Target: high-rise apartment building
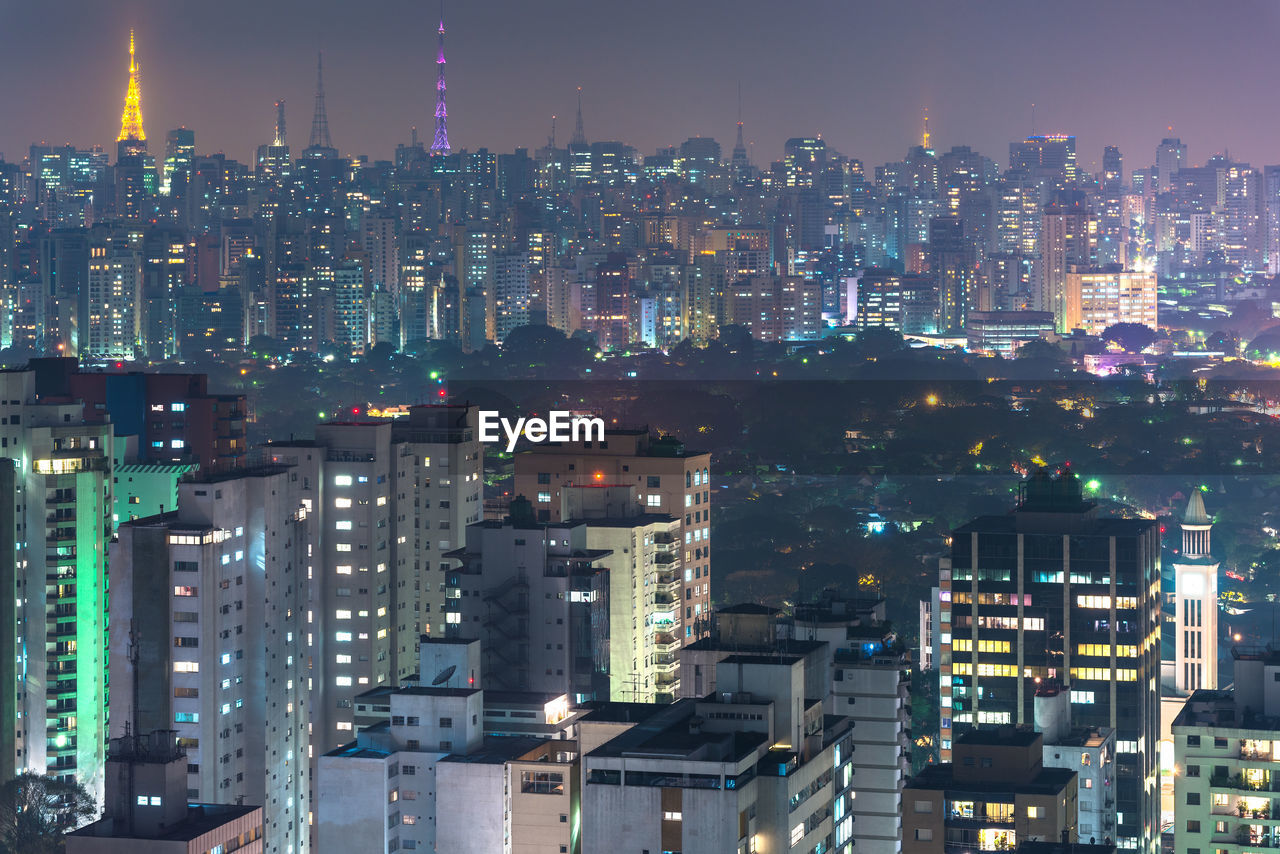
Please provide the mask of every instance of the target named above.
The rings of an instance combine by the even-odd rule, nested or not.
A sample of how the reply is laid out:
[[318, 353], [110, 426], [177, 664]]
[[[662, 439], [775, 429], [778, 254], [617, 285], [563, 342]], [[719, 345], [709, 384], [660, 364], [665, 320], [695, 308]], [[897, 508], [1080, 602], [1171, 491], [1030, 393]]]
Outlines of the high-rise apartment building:
[[181, 482], [177, 509], [120, 525], [111, 556], [111, 731], [116, 737], [156, 730], [170, 730], [187, 757], [183, 797], [191, 802], [262, 805], [266, 832], [262, 850], [276, 854], [302, 854], [309, 850], [311, 804], [309, 695], [307, 677], [309, 622], [309, 522], [294, 470], [276, 466]]
[[956, 736], [980, 724], [1031, 725], [1037, 684], [1057, 679], [1069, 693], [1073, 726], [1115, 728], [1117, 741], [1116, 799], [1118, 847], [1153, 852], [1159, 845], [1157, 774], [1158, 761], [1160, 656], [1159, 535], [1155, 521], [1101, 517], [1096, 502], [1085, 499], [1080, 479], [1067, 468], [1055, 477], [1042, 468], [1020, 485], [1018, 506], [1009, 515], [980, 517], [953, 531], [950, 556], [940, 565], [940, 650], [941, 758], [951, 762]]
[[292, 467], [301, 484], [300, 499], [309, 516], [311, 623], [308, 629], [311, 668], [313, 737], [319, 753], [346, 742], [353, 732], [352, 697], [372, 687], [397, 684], [400, 678], [416, 671], [419, 634], [444, 634], [446, 570], [454, 564], [448, 554], [465, 543], [466, 526], [482, 518], [482, 454], [475, 435], [475, 409], [464, 406], [414, 406], [406, 422], [370, 421], [317, 424], [315, 439], [269, 445], [271, 462]]
[[547, 443], [516, 456], [513, 494], [531, 500], [538, 522], [563, 522], [562, 490], [565, 486], [607, 484], [634, 486], [647, 512], [683, 518], [683, 579], [680, 609], [673, 629], [682, 638], [700, 637], [710, 629], [710, 586], [711, 580], [710, 523], [712, 496], [710, 481], [711, 454], [688, 449], [673, 437], [654, 437], [646, 430], [607, 430], [604, 441]]
[[107, 717], [107, 545], [112, 535], [113, 494], [111, 469], [113, 442], [111, 425], [100, 413], [88, 412], [78, 403], [48, 403], [37, 400], [35, 371], [0, 371], [0, 446], [8, 464], [0, 467], [0, 512], [4, 512], [4, 557], [0, 559], [0, 586], [6, 591], [4, 648], [9, 650], [0, 666], [5, 686], [4, 708], [11, 712], [0, 735], [0, 770], [29, 771], [81, 782], [100, 804], [103, 796]]
[[1173, 832], [1176, 852], [1251, 851], [1270, 849], [1280, 844], [1276, 822], [1276, 788], [1280, 778], [1280, 691], [1280, 655], [1269, 646], [1265, 649], [1233, 649], [1235, 683], [1230, 690], [1195, 690], [1171, 725], [1174, 743], [1174, 786], [1175, 814]]
[[478, 438], [478, 409], [465, 404], [442, 404], [409, 407], [409, 417], [392, 422], [391, 439], [396, 460], [394, 502], [396, 535], [394, 541], [397, 594], [396, 614], [397, 654], [403, 658], [397, 674], [401, 680], [417, 667], [411, 656], [420, 635], [445, 636], [446, 573], [458, 564], [446, 554], [464, 545], [467, 526], [480, 521], [483, 513], [483, 447]]

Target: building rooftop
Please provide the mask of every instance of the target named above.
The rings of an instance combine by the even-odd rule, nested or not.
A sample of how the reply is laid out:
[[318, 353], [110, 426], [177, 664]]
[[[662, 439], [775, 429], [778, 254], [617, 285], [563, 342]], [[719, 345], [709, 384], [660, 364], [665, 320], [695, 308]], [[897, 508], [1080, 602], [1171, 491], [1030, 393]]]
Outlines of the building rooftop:
[[[189, 842], [225, 824], [260, 810], [261, 806], [206, 804], [189, 804], [186, 818], [157, 837], [146, 837], [147, 841], [172, 841]], [[107, 817], [75, 830], [69, 835], [82, 837], [143, 839], [115, 832], [116, 820]]]
[[960, 745], [987, 746], [1018, 746], [1027, 747], [1033, 744], [1043, 734], [1026, 727], [1000, 726], [1002, 727], [976, 727], [966, 731], [956, 739], [955, 744]]
[[716, 637], [707, 637], [684, 645], [681, 650], [703, 651], [732, 650], [739, 654], [758, 659], [777, 662], [779, 655], [787, 655], [791, 657], [803, 657], [829, 645], [826, 641], [782, 639], [768, 646], [736, 644], [724, 641]]
[[538, 749], [545, 740], [537, 737], [485, 736], [482, 747], [464, 754], [450, 754], [440, 759], [440, 763], [491, 764], [500, 764], [520, 758]]
[[392, 753], [375, 747], [361, 746], [358, 742], [354, 741], [328, 752], [324, 756], [351, 758], [385, 758]]
[[[729, 664], [793, 664], [803, 660], [803, 655], [797, 654], [780, 652], [765, 654], [734, 654], [724, 659], [722, 663]], [[814, 644], [823, 642], [809, 642]]]
[[723, 607], [715, 609], [717, 614], [771, 616], [783, 614], [782, 608], [767, 605], [750, 603], [742, 603]]
[[1076, 774], [1074, 770], [1055, 768], [1043, 768], [1029, 781], [1022, 782], [993, 780], [989, 779], [967, 781], [954, 779], [954, 766], [949, 763], [928, 766], [905, 783], [904, 789], [941, 791], [957, 793], [955, 797], [962, 800], [961, 793], [980, 791], [988, 795], [999, 793], [1028, 794], [1057, 794], [1067, 787]]

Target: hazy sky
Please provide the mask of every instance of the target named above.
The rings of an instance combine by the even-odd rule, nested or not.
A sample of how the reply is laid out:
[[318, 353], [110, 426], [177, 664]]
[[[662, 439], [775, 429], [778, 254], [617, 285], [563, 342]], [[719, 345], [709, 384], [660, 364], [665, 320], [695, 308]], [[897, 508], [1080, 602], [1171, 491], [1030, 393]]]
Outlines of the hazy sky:
[[[928, 106], [936, 149], [966, 143], [1005, 165], [1009, 141], [1031, 131], [1034, 101], [1037, 132], [1075, 132], [1081, 165], [1095, 170], [1104, 144], [1121, 145], [1127, 171], [1150, 163], [1168, 124], [1189, 145], [1193, 164], [1221, 150], [1257, 165], [1280, 162], [1280, 111], [1275, 107], [1280, 57], [1274, 46], [1280, 6], [1270, 0], [1091, 0], [1082, 3], [1045, 0], [542, 0], [450, 0], [446, 12], [451, 140], [455, 148], [542, 146], [558, 113], [557, 137], [566, 142], [573, 131], [576, 86], [582, 85], [587, 137], [628, 141], [644, 152], [697, 135], [717, 137], [727, 153], [733, 144], [739, 82], [749, 143], [757, 164], [778, 158], [787, 137], [821, 134], [832, 147], [872, 165], [900, 157], [919, 136], [921, 111]], [[297, 152], [308, 142], [313, 105], [316, 50], [325, 51], [327, 106], [333, 143], [342, 150], [388, 159], [414, 123], [430, 142], [435, 86], [435, 31], [439, 0], [0, 0], [0, 153], [19, 161], [32, 141], [114, 145], [126, 81], [128, 27], [137, 28], [145, 126], [154, 150], [162, 150], [165, 130], [183, 125], [195, 129], [198, 149], [248, 161], [256, 144], [270, 141], [276, 98], [288, 102], [289, 142]]]

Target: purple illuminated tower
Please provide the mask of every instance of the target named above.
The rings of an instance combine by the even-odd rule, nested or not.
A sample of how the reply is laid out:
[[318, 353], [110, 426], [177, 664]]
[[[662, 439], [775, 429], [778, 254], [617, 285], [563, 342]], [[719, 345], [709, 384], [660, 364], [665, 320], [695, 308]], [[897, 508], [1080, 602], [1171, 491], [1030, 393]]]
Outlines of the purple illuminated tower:
[[432, 155], [445, 155], [450, 153], [450, 145], [448, 137], [447, 122], [446, 90], [444, 42], [445, 32], [443, 21], [443, 3], [438, 31], [439, 36], [437, 64], [438, 70], [437, 96], [435, 114], [435, 131], [434, 138], [430, 151]]

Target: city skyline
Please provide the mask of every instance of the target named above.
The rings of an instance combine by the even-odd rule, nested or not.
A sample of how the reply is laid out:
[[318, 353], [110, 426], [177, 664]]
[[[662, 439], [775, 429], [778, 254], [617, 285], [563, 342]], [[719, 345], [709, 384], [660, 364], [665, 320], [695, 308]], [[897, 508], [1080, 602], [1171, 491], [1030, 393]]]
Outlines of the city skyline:
[[[820, 134], [834, 148], [871, 166], [898, 158], [918, 140], [926, 108], [936, 149], [966, 144], [1004, 164], [1008, 142], [1034, 132], [1076, 134], [1081, 167], [1097, 172], [1103, 145], [1119, 145], [1130, 167], [1146, 165], [1160, 138], [1171, 133], [1187, 142], [1192, 164], [1221, 151], [1259, 165], [1276, 159], [1266, 141], [1280, 132], [1280, 121], [1261, 112], [1273, 75], [1262, 34], [1280, 13], [1264, 3], [1240, 4], [1233, 20], [1258, 26], [1196, 29], [1201, 55], [1231, 51], [1230, 65], [1182, 62], [1173, 48], [1190, 33], [1190, 3], [1165, 4], [1156, 19], [1135, 8], [1078, 3], [1071, 12], [1001, 2], [954, 8], [907, 3], [859, 8], [815, 0], [786, 7], [794, 26], [766, 26], [771, 4], [731, 4], [711, 0], [688, 10], [663, 0], [641, 13], [571, 1], [536, 7], [506, 2], [447, 7], [452, 148], [504, 150], [545, 145], [554, 113], [561, 145], [571, 137], [578, 85], [582, 87], [587, 137], [632, 143], [642, 155], [694, 136], [714, 136], [726, 150], [733, 143], [740, 83], [747, 143], [758, 166], [779, 158], [785, 138]], [[316, 52], [323, 49], [334, 143], [343, 152], [387, 160], [416, 124], [420, 140], [431, 137], [434, 107], [437, 6], [387, 0], [376, 20], [404, 22], [393, 29], [355, 19], [339, 4], [277, 4], [262, 9], [234, 0], [194, 25], [179, 7], [135, 0], [110, 7], [60, 2], [60, 38], [16, 41], [0, 57], [0, 70], [13, 80], [37, 66], [57, 72], [28, 76], [8, 93], [0, 152], [17, 161], [32, 142], [110, 146], [127, 77], [126, 41], [131, 27], [137, 31], [144, 115], [154, 137], [181, 126], [196, 131], [198, 149], [247, 161], [256, 145], [271, 141], [275, 101], [285, 99], [293, 115], [294, 145], [310, 117]], [[1045, 52], [1044, 33], [1114, 61], [1081, 64], [1068, 52]], [[12, 33], [38, 31], [41, 9], [15, 9]], [[968, 51], [1002, 29], [994, 50]], [[813, 56], [803, 68], [774, 57]]]

